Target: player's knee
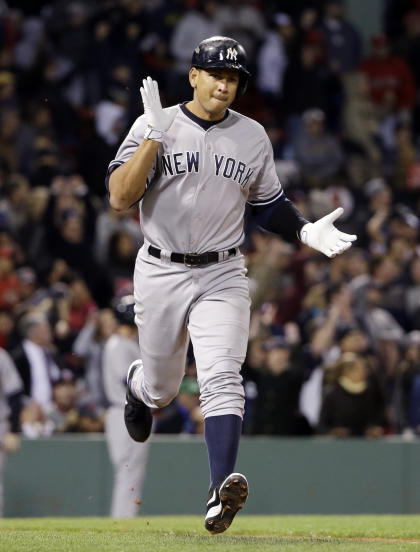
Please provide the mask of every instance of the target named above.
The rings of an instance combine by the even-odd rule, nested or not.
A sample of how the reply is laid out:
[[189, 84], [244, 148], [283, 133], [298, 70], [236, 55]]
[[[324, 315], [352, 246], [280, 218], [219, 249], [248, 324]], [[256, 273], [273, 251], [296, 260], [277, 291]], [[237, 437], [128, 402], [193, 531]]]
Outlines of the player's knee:
[[160, 386], [156, 386], [149, 390], [149, 395], [152, 401], [156, 407], [161, 408], [167, 405], [177, 396], [178, 392], [178, 387], [164, 388]]
[[235, 414], [241, 417], [243, 416], [245, 394], [240, 375], [232, 374], [227, 378], [220, 375], [213, 380], [210, 385], [207, 385], [202, 389], [200, 397], [200, 403], [204, 416], [212, 415]]
[[162, 397], [157, 398], [154, 400], [154, 404], [159, 408], [162, 408], [166, 406], [173, 400], [174, 396], [164, 396]]

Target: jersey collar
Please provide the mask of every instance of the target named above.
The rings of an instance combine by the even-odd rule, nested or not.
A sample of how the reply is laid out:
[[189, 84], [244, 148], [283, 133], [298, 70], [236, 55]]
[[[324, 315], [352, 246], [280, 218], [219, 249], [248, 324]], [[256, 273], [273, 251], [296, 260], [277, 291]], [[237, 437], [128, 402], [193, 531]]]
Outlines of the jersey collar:
[[198, 117], [191, 112], [185, 105], [188, 102], [183, 102], [185, 103], [180, 104], [180, 108], [185, 115], [200, 126], [205, 130], [207, 130], [213, 126], [220, 123], [226, 119], [229, 115], [229, 111], [227, 108], [225, 115], [221, 120], [215, 121], [209, 121]]

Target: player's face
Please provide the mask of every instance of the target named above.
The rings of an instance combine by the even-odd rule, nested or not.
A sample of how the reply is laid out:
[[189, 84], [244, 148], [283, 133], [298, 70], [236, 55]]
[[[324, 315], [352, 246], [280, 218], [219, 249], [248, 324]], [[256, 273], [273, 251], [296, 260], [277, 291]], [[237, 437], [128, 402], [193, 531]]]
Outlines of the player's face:
[[238, 70], [232, 69], [215, 68], [207, 70], [192, 68], [190, 72], [190, 83], [194, 90], [194, 100], [188, 104], [188, 108], [197, 116], [207, 120], [217, 120], [223, 118], [226, 110], [231, 104], [235, 98], [239, 82], [240, 75]]

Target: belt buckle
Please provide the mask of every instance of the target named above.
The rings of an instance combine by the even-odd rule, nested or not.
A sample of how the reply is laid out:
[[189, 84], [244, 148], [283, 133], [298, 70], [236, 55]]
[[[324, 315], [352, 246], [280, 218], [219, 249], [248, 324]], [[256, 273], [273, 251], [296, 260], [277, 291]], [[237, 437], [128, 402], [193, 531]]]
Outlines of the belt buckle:
[[198, 266], [200, 265], [199, 256], [198, 254], [194, 253], [186, 253], [188, 254], [184, 254], [184, 265], [188, 267], [193, 267]]

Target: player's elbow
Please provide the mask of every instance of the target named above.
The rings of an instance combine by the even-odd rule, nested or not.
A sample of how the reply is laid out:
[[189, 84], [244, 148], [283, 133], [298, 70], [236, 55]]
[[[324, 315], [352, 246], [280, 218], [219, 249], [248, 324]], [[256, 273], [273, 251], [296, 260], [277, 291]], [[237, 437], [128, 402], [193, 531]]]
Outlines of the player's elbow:
[[112, 208], [117, 211], [122, 211], [126, 210], [129, 206], [123, 198], [117, 194], [113, 193], [112, 194], [110, 190], [109, 199], [109, 203]]
[[121, 186], [118, 185], [118, 183], [114, 177], [114, 174], [111, 174], [109, 181], [109, 201], [110, 205], [114, 210], [118, 211], [122, 211], [127, 209], [131, 204], [127, 198], [125, 193], [121, 191]]

